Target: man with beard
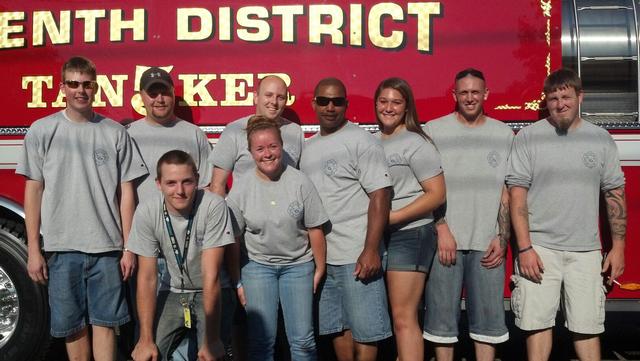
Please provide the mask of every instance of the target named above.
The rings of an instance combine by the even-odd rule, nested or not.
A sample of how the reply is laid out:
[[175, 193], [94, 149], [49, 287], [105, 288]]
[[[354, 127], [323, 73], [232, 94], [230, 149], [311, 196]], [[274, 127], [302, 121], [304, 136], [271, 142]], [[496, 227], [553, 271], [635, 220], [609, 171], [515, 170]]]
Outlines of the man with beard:
[[[527, 352], [529, 360], [548, 360], [552, 346], [552, 330], [559, 305], [562, 299], [566, 327], [572, 332], [575, 350], [579, 360], [600, 360], [600, 344], [598, 335], [604, 331], [605, 297], [602, 274], [607, 275], [609, 284], [623, 273], [626, 224], [625, 180], [621, 169], [616, 145], [607, 131], [580, 118], [579, 107], [583, 99], [581, 80], [572, 70], [561, 69], [550, 74], [545, 81], [544, 88], [549, 117], [521, 130], [515, 139], [507, 182], [510, 188], [511, 215], [518, 246], [515, 274], [512, 278], [515, 284], [511, 299], [516, 326], [527, 332]], [[611, 234], [612, 248], [603, 260], [599, 235], [599, 201], [601, 191], [604, 195]]]
[[503, 301], [505, 271], [504, 264], [510, 232], [508, 194], [505, 183], [509, 155], [514, 137], [511, 129], [505, 124], [486, 115], [483, 106], [489, 94], [483, 73], [470, 67], [456, 74], [453, 98], [456, 103], [456, 111], [443, 117], [426, 123], [424, 127], [427, 134], [431, 136], [440, 153], [445, 177], [447, 204], [435, 213], [438, 244], [437, 259], [433, 262], [425, 292], [426, 310], [423, 337], [435, 344], [435, 354], [438, 361], [454, 360], [454, 343], [458, 341], [458, 322], [460, 314], [460, 298], [464, 287], [466, 291], [466, 303], [470, 337], [473, 341], [477, 361], [495, 360], [495, 344], [505, 342], [509, 336], [505, 321]]

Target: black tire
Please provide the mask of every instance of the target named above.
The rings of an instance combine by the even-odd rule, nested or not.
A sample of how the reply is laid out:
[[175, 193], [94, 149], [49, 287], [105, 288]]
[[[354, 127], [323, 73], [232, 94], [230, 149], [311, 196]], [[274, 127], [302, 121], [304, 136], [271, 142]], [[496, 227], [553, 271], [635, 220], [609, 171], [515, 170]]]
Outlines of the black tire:
[[[17, 295], [18, 303], [18, 316], [14, 331], [7, 335], [4, 339], [0, 339], [0, 361], [29, 361], [42, 359], [48, 348], [50, 339], [49, 332], [49, 313], [47, 289], [43, 286], [38, 285], [29, 278], [27, 270], [27, 253], [24, 238], [24, 227], [12, 221], [0, 219], [0, 271], [11, 281], [13, 288], [5, 282], [4, 288], [0, 284], [0, 322], [8, 315], [15, 304], [10, 294]], [[11, 292], [12, 288], [16, 292]]]

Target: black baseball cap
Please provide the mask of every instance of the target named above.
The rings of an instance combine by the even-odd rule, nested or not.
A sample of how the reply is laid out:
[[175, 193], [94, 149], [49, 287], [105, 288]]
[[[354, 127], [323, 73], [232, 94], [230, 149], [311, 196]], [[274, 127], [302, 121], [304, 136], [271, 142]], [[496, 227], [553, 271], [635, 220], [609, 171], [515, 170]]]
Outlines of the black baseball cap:
[[151, 86], [158, 83], [163, 84], [171, 89], [174, 85], [170, 74], [166, 71], [158, 67], [151, 67], [142, 73], [140, 80], [140, 90], [147, 90]]

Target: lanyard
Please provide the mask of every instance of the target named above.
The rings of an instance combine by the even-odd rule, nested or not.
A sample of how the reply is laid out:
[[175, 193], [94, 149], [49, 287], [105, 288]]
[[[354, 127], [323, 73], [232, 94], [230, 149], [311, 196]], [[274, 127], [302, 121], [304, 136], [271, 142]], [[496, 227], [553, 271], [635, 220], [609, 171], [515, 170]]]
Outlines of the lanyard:
[[181, 274], [181, 291], [184, 292], [184, 274], [186, 274], [190, 282], [192, 282], [189, 276], [188, 271], [185, 266], [190, 242], [191, 231], [194, 217], [195, 204], [191, 211], [188, 219], [188, 223], [185, 236], [184, 247], [182, 253], [180, 251], [175, 234], [171, 221], [171, 219], [166, 207], [166, 202], [163, 201], [163, 216], [173, 251], [179, 269]]

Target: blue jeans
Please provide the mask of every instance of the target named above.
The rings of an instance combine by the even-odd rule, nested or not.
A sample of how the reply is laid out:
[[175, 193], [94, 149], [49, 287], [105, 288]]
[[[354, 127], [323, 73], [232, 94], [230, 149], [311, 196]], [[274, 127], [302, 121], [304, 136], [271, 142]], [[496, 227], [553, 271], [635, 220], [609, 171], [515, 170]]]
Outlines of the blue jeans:
[[314, 262], [310, 261], [302, 264], [286, 265], [267, 265], [249, 261], [242, 269], [242, 281], [247, 302], [245, 309], [247, 314], [248, 336], [249, 343], [248, 348], [249, 360], [273, 360], [274, 347], [277, 333], [278, 309], [278, 303], [282, 303], [282, 308], [287, 336], [290, 346], [291, 360], [316, 360], [316, 347], [313, 329], [313, 286]]
[[49, 284], [49, 302], [51, 310], [51, 335], [55, 337], [67, 337], [77, 333], [89, 324], [106, 327], [113, 327], [122, 325], [130, 320], [128, 307], [125, 298], [124, 286], [120, 270], [120, 251], [92, 254], [73, 251], [74, 252], [54, 252], [48, 260]]
[[458, 323], [460, 316], [460, 303], [463, 286], [466, 291], [466, 306], [469, 325], [470, 338], [475, 341], [492, 344], [496, 344], [508, 341], [509, 335], [505, 320], [505, 314], [503, 300], [505, 273], [504, 262], [496, 268], [488, 269], [480, 264], [485, 251], [471, 251], [456, 251], [456, 264], [448, 267], [442, 265], [438, 259], [434, 259], [425, 290], [425, 300], [426, 308], [423, 337], [431, 342], [447, 344], [458, 342]]
[[[361, 343], [369, 343], [382, 340], [392, 336], [392, 331], [388, 309], [387, 296], [382, 271], [376, 276], [365, 281], [358, 280], [353, 275], [356, 263], [343, 265], [327, 265], [327, 273], [326, 278], [319, 291], [320, 295], [319, 306], [319, 335], [334, 334], [349, 329], [352, 333], [354, 341]], [[382, 263], [386, 263], [383, 258]]]

